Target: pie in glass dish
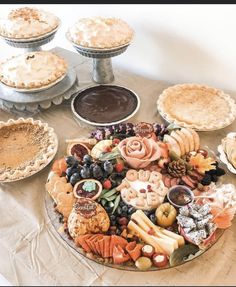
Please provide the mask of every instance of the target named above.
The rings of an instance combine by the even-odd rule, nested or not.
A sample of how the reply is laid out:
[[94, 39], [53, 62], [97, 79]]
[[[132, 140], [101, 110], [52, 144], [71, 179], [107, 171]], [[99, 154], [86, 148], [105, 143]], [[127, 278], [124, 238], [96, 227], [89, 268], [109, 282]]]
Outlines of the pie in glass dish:
[[70, 27], [67, 33], [69, 40], [76, 44], [87, 48], [102, 49], [110, 49], [129, 44], [133, 37], [134, 33], [133, 29], [124, 21], [118, 18], [110, 17], [93, 17], [89, 18], [82, 18], [77, 21], [72, 27]]
[[6, 122], [0, 122], [0, 182], [9, 182], [19, 180], [30, 176], [44, 168], [54, 157], [57, 151], [58, 145], [58, 140], [53, 128], [49, 127], [47, 123], [43, 123], [38, 120], [36, 121], [31, 118], [23, 119], [25, 118], [20, 118], [16, 120], [11, 119]]
[[164, 90], [157, 100], [157, 108], [162, 117], [168, 122], [177, 124], [181, 126], [190, 128], [201, 131], [207, 131], [220, 129], [229, 125], [234, 121], [236, 114], [236, 108], [235, 101], [227, 94], [221, 90], [203, 85], [195, 84], [181, 84], [172, 86]]
[[11, 10], [6, 19], [1, 20], [0, 29], [0, 35], [7, 38], [16, 39], [28, 39], [42, 37], [52, 32], [58, 28], [60, 21], [58, 17], [47, 11], [40, 9], [33, 8], [27, 7], [24, 7]]
[[22, 55], [14, 56], [10, 59], [7, 60], [0, 65], [0, 81], [4, 84], [10, 87], [20, 89], [33, 89], [45, 87], [50, 86], [57, 83], [65, 76], [67, 72], [68, 66], [65, 60], [57, 55], [51, 52], [45, 51], [38, 51], [36, 52], [32, 52], [26, 53]]

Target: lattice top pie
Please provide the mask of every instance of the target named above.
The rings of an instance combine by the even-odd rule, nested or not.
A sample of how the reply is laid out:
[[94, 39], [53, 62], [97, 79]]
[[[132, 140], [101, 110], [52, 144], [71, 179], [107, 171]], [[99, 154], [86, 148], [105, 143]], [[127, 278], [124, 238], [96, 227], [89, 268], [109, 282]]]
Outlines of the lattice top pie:
[[10, 120], [7, 122], [0, 122], [0, 182], [5, 181], [15, 181], [30, 176], [43, 168], [52, 160], [56, 153], [58, 144], [56, 136], [53, 129], [48, 126], [47, 124], [40, 121], [35, 121], [31, 118], [26, 119], [20, 118], [17, 120]]
[[91, 48], [112, 48], [124, 45], [130, 42], [132, 38], [134, 33], [131, 27], [124, 21], [120, 19], [112, 17], [94, 17], [90, 18], [85, 18], [79, 19], [70, 29], [69, 27], [68, 35], [72, 42], [79, 45]]
[[222, 128], [232, 123], [236, 115], [236, 106], [234, 101], [231, 97], [220, 90], [202, 85], [192, 84], [184, 84], [180, 85], [176, 85], [168, 88], [162, 92], [157, 102], [158, 109], [163, 118], [169, 122], [173, 122], [182, 126], [193, 128], [199, 130], [213, 130]]
[[54, 82], [56, 82], [66, 74], [67, 70], [67, 64], [64, 59], [55, 54], [51, 52], [43, 51], [36, 52], [32, 52], [26, 53], [22, 55], [12, 57], [12, 58], [7, 60], [0, 65], [0, 81], [9, 86], [16, 88], [22, 88], [27, 89], [38, 88], [46, 86]]
[[0, 26], [0, 34], [3, 36], [15, 39], [24, 39], [38, 37], [48, 33], [56, 29], [59, 25], [60, 21], [58, 17], [49, 12], [40, 9], [25, 7], [22, 8], [14, 9], [8, 15], [7, 19], [2, 20]]

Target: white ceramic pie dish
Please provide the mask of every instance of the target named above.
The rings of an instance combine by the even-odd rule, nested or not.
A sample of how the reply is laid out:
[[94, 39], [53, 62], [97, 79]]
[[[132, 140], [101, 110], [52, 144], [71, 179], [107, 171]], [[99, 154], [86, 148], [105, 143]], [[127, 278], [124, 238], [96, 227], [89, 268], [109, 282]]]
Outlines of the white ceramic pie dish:
[[[218, 145], [217, 149], [219, 153], [219, 157], [222, 162], [226, 165], [228, 169], [231, 173], [236, 174], [236, 170], [233, 165], [229, 162], [228, 158], [223, 148], [222, 144], [220, 145]], [[235, 136], [236, 136], [236, 132], [232, 132], [228, 134], [227, 133], [226, 137]]]

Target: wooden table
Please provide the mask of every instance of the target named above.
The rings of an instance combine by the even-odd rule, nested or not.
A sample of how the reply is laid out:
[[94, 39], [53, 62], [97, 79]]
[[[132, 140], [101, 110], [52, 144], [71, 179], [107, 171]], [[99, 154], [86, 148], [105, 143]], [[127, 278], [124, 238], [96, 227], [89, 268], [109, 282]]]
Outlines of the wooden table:
[[[172, 285], [235, 285], [236, 263], [236, 219], [232, 225], [212, 248], [200, 257], [179, 267], [160, 271], [143, 273], [122, 271], [102, 266], [84, 258], [69, 247], [65, 243], [54, 230], [47, 216], [44, 203], [45, 197], [45, 185], [50, 166], [30, 178], [17, 182], [0, 185], [0, 273], [14, 285], [118, 285]], [[120, 84], [134, 90], [141, 97], [141, 109], [131, 121], [136, 122], [143, 120], [147, 122], [163, 122], [156, 110], [156, 100], [162, 91], [172, 83], [156, 81], [115, 68], [116, 84]], [[73, 117], [70, 108], [70, 100], [58, 106], [54, 106], [34, 116], [34, 118], [47, 122], [55, 129], [59, 139], [59, 148], [56, 158], [64, 155], [66, 146], [65, 139], [87, 135], [92, 128], [82, 124], [78, 124]], [[236, 122], [226, 128], [215, 132], [200, 132], [202, 146], [207, 145], [215, 151], [220, 141], [228, 132], [236, 130]], [[92, 68], [90, 59], [82, 62], [77, 68], [81, 88], [91, 85], [91, 72]], [[0, 110], [0, 120], [5, 121], [11, 118], [17, 118], [19, 115]], [[235, 175], [227, 174], [225, 178], [227, 182], [236, 183]], [[230, 92], [233, 97], [236, 93]]]

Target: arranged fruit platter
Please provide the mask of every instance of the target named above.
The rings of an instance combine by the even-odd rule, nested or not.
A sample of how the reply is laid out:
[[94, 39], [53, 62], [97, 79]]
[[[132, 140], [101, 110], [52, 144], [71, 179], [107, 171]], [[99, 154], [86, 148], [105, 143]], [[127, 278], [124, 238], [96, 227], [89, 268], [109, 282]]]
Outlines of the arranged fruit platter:
[[234, 185], [223, 182], [225, 171], [220, 167], [220, 163], [202, 147], [198, 133], [192, 129], [175, 125], [166, 126], [161, 124], [140, 122], [136, 124], [126, 123], [95, 129], [88, 138], [69, 139], [65, 156], [56, 160], [53, 164], [46, 183], [46, 208], [52, 223], [60, 235], [67, 243], [81, 254], [97, 262], [111, 267], [128, 270], [139, 271], [159, 270], [180, 265], [199, 256], [211, 247], [230, 225], [236, 211], [236, 191]]

